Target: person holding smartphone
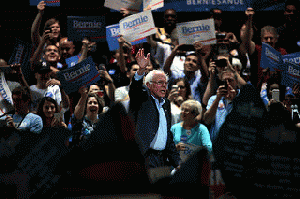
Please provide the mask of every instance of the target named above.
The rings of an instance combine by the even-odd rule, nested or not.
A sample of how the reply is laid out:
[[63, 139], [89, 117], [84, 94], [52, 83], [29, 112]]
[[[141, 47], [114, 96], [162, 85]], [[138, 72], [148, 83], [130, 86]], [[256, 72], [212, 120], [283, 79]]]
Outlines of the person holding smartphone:
[[[230, 69], [231, 68], [226, 68], [226, 70], [222, 73], [221, 77], [223, 81], [223, 85], [221, 85], [218, 87], [216, 95], [213, 95], [209, 100], [207, 106], [207, 110], [204, 114], [203, 116], [203, 120], [206, 125], [211, 125], [210, 132], [212, 144], [216, 139], [219, 131], [221, 127], [225, 121], [226, 116], [230, 113], [233, 107], [232, 101], [239, 93], [240, 92], [238, 86], [238, 77], [236, 73], [237, 72]], [[228, 59], [226, 59], [228, 65], [230, 64]]]

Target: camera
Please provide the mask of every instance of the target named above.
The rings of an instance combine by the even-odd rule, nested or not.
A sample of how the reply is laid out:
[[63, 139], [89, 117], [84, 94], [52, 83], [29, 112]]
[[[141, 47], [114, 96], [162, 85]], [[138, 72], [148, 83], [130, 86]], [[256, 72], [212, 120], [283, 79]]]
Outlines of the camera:
[[220, 60], [217, 59], [215, 60], [214, 60], [217, 67], [224, 68], [227, 66], [227, 60], [225, 59], [218, 59]]

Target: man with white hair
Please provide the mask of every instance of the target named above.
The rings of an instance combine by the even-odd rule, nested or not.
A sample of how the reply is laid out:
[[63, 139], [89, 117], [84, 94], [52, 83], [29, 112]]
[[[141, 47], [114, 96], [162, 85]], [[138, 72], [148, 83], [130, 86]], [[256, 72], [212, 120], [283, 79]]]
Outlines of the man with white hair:
[[149, 62], [150, 55], [149, 53], [145, 59], [144, 54], [144, 50], [140, 49], [136, 56], [139, 68], [132, 80], [129, 93], [130, 99], [130, 111], [134, 116], [136, 135], [136, 140], [145, 159], [146, 168], [149, 169], [166, 166], [172, 166], [178, 169], [180, 156], [174, 144], [172, 132], [170, 131], [171, 125], [171, 119], [170, 102], [166, 97], [168, 78], [164, 72], [160, 70], [154, 70], [149, 72], [144, 79], [144, 86], [143, 83], [143, 77], [147, 66]]

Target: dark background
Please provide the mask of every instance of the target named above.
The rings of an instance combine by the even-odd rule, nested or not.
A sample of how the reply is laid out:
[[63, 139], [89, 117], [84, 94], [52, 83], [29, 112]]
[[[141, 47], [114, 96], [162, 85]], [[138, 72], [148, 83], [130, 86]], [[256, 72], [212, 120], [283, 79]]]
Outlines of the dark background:
[[[15, 38], [21, 39], [22, 41], [31, 42], [31, 38], [30, 33], [32, 24], [38, 12], [36, 6], [29, 6], [29, 0], [24, 0], [11, 1], [6, 1], [1, 7], [0, 27], [1, 37], [0, 42], [1, 48], [0, 57], [8, 61], [14, 48]], [[105, 16], [106, 20], [106, 25], [117, 24], [121, 18], [120, 14], [117, 12], [111, 12], [110, 9], [104, 7], [104, 0], [96, 1], [89, 0], [79, 1], [61, 0], [61, 7], [46, 7], [40, 29], [42, 30], [46, 20], [53, 17], [59, 19], [61, 26], [61, 30], [62, 36], [67, 36], [66, 23], [67, 16]], [[260, 11], [255, 13], [254, 21], [258, 29], [266, 25], [272, 25], [277, 27], [283, 24], [283, 11]], [[224, 17], [223, 21], [226, 28], [235, 34], [239, 39], [239, 30], [245, 19], [244, 12], [224, 12]], [[182, 12], [178, 14], [178, 22], [194, 21], [195, 20], [205, 19], [209, 17], [209, 12]], [[158, 12], [154, 11], [153, 14], [154, 20], [157, 27], [163, 26], [163, 12]], [[106, 43], [100, 43], [98, 46], [98, 52], [107, 52], [108, 47]], [[255, 40], [259, 41], [259, 32], [255, 34]], [[77, 50], [81, 49], [77, 46]]]

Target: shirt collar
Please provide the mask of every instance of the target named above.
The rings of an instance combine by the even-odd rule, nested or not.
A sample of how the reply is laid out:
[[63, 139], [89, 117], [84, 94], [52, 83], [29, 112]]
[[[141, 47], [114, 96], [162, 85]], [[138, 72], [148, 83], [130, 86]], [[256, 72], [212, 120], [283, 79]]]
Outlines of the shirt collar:
[[163, 98], [161, 98], [161, 100], [158, 99], [151, 95], [151, 97], [156, 101], [154, 102], [158, 105], [162, 105], [161, 106], [165, 103], [165, 99]]

